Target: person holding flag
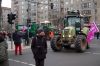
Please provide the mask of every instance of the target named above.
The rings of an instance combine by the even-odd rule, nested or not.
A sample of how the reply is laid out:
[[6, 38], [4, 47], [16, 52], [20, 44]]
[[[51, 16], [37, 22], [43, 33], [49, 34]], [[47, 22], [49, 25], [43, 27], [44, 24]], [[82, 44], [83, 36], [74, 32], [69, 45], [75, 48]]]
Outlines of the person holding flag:
[[95, 23], [95, 22], [91, 23], [90, 24], [90, 29], [87, 36], [87, 42], [90, 43], [94, 37], [94, 34], [97, 32], [99, 32], [99, 30], [96, 24]]

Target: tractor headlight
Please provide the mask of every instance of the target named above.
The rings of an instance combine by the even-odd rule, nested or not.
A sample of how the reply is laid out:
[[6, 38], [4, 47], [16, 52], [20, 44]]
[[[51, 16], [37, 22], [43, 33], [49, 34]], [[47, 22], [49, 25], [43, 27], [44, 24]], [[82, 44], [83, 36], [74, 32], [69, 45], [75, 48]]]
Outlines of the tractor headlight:
[[80, 31], [83, 32], [83, 30]]
[[71, 37], [71, 35], [67, 36], [70, 37]]
[[65, 37], [64, 34], [63, 37]]

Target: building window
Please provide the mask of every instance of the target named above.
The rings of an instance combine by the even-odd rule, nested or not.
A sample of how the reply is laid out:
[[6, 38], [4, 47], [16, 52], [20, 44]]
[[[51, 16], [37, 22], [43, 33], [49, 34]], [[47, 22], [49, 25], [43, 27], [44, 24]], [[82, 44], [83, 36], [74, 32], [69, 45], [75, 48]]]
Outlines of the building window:
[[73, 4], [73, 0], [71, 0], [71, 4]]
[[32, 16], [36, 16], [36, 13], [32, 13]]
[[91, 15], [91, 10], [83, 10], [82, 12], [83, 16], [84, 14], [89, 15]]
[[89, 8], [91, 8], [92, 4], [90, 3], [88, 3]]
[[24, 2], [22, 2], [22, 5], [24, 5]]
[[82, 8], [91, 8], [92, 4], [91, 2], [87, 2], [89, 3], [84, 3], [82, 4]]
[[67, 5], [70, 3], [68, 2], [64, 3]]
[[22, 7], [22, 11], [24, 9], [23, 5]]
[[24, 13], [22, 10], [22, 15]]

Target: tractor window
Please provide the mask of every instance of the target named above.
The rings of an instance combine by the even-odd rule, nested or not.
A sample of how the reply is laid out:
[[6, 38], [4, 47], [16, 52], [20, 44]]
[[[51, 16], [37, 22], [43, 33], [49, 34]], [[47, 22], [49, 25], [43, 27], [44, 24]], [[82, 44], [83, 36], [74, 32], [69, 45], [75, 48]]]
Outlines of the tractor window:
[[80, 22], [80, 18], [76, 17], [70, 17], [69, 16], [68, 21], [69, 26], [75, 26], [75, 22]]

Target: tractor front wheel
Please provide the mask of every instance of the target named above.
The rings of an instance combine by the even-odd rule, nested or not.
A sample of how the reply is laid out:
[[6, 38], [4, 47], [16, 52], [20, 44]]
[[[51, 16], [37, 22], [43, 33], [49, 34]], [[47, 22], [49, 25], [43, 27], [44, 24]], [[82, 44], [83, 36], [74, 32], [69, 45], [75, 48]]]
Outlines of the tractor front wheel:
[[75, 45], [76, 51], [80, 52], [84, 52], [86, 50], [87, 46], [88, 42], [87, 44], [86, 37], [83, 35], [78, 35], [76, 39]]
[[58, 37], [53, 37], [55, 38], [51, 39], [51, 47], [53, 51], [61, 51], [62, 50], [62, 46], [61, 39]]

